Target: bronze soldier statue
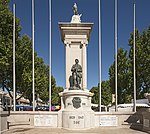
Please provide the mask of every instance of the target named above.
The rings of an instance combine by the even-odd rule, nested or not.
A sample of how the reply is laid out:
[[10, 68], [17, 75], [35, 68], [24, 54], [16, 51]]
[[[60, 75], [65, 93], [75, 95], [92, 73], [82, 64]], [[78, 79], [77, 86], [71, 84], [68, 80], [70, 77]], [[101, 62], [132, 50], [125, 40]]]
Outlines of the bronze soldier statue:
[[80, 85], [81, 83], [82, 73], [82, 69], [81, 65], [77, 64], [79, 63], [79, 60], [77, 59], [75, 59], [75, 64], [73, 65], [71, 69], [72, 73], [72, 80], [69, 82], [71, 82], [70, 86], [72, 87], [70, 88], [77, 89], [81, 89]]

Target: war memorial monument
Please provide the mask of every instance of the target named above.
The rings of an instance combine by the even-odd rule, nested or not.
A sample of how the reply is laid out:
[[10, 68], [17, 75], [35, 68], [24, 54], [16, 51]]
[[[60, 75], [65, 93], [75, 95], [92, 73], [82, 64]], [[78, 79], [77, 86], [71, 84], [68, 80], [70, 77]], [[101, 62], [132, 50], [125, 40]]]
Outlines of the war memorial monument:
[[[87, 88], [87, 47], [90, 40], [90, 35], [92, 31], [93, 23], [89, 23], [81, 22], [81, 17], [82, 15], [78, 13], [77, 5], [78, 4], [74, 3], [73, 8], [73, 14], [71, 22], [59, 22], [60, 33], [62, 42], [64, 43], [65, 49], [65, 63], [66, 67], [65, 72], [65, 78], [66, 82], [64, 91], [59, 94], [61, 98], [61, 109], [57, 112], [47, 111], [49, 112], [43, 111], [45, 112], [39, 111], [22, 111], [10, 112], [10, 116], [8, 118], [6, 113], [0, 114], [3, 119], [3, 124], [0, 132], [6, 130], [7, 125], [11, 125], [23, 123], [24, 124], [29, 125], [29, 127], [35, 127], [62, 128], [72, 130], [87, 130], [91, 128], [106, 127], [113, 127], [122, 128], [124, 124], [129, 126], [132, 124], [136, 123], [137, 119], [139, 120], [143, 128], [148, 131], [150, 130], [150, 112], [148, 109], [143, 115], [143, 116], [130, 111], [122, 113], [123, 112], [94, 112], [91, 108], [91, 99], [93, 95]], [[145, 95], [149, 98], [149, 94]], [[6, 115], [4, 118], [3, 114]], [[150, 98], [149, 101], [150, 103]]]
[[60, 22], [59, 24], [61, 35], [61, 39], [63, 42], [65, 46], [66, 54], [66, 71], [65, 69], [66, 75], [66, 89], [61, 93], [60, 94], [62, 102], [62, 107], [61, 111], [62, 115], [62, 127], [71, 129], [88, 128], [94, 127], [94, 123], [93, 125], [94, 119], [94, 113], [91, 109], [91, 98], [93, 95], [92, 93], [88, 91], [87, 86], [87, 57], [86, 48], [88, 44], [90, 38], [90, 34], [92, 29], [93, 23], [81, 23], [81, 15], [78, 14], [77, 6], [75, 2], [74, 4], [73, 9], [74, 14], [72, 18], [71, 22]]

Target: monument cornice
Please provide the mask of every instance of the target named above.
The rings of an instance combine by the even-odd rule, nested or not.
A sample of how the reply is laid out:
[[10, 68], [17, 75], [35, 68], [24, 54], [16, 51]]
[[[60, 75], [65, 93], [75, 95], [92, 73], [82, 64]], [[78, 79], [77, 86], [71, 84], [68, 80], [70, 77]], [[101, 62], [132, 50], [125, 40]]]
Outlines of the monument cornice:
[[76, 27], [87, 25], [93, 25], [94, 23], [87, 22], [77, 23], [64, 22], [58, 22], [59, 25], [63, 25], [68, 26], [66, 25], [71, 26], [78, 26]]
[[60, 96], [68, 96], [75, 95], [79, 96], [77, 95], [82, 96], [90, 96], [91, 97], [95, 94], [93, 93], [92, 93], [87, 90], [84, 91], [80, 90], [69, 90], [59, 93]]
[[57, 23], [59, 24], [59, 26], [61, 33], [61, 40], [64, 41], [67, 34], [68, 35], [86, 35], [87, 37], [88, 42], [90, 38], [90, 34], [94, 23], [76, 23], [62, 22]]

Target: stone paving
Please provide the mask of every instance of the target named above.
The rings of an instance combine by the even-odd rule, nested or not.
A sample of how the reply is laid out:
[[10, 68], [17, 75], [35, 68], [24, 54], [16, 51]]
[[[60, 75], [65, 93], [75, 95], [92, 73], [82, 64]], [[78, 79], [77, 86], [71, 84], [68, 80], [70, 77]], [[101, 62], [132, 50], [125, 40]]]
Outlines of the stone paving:
[[107, 127], [103, 128], [97, 128], [86, 130], [78, 131], [68, 130], [56, 128], [23, 128], [19, 127], [21, 128], [12, 128], [8, 131], [3, 133], [4, 134], [145, 134], [147, 133], [135, 130], [128, 128], [111, 128]]

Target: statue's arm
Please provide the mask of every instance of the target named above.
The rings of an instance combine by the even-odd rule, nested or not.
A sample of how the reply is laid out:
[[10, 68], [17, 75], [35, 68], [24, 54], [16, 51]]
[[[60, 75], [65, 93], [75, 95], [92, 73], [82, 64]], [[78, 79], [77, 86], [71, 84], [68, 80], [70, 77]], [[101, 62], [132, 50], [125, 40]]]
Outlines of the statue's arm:
[[82, 72], [82, 68], [81, 65], [78, 69], [78, 72]]
[[74, 64], [71, 69], [72, 72], [75, 72], [75, 69]]

